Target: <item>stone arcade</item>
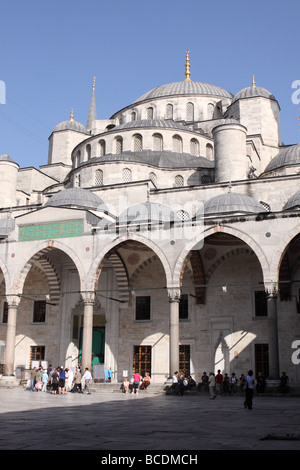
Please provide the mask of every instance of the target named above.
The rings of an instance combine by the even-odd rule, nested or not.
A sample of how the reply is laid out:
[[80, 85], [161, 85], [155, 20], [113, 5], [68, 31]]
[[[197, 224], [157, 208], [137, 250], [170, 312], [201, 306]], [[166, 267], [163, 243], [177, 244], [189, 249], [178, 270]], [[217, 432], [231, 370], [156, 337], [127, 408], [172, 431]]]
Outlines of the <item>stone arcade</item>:
[[300, 382], [299, 366], [292, 362], [292, 343], [300, 337], [300, 251], [299, 220], [300, 144], [283, 145], [280, 135], [280, 107], [275, 97], [266, 89], [256, 85], [255, 80], [235, 95], [218, 86], [191, 80], [189, 56], [186, 52], [185, 80], [156, 87], [105, 120], [97, 118], [94, 81], [86, 126], [74, 120], [73, 110], [69, 119], [58, 124], [49, 137], [48, 163], [37, 169], [32, 167], [22, 168], [7, 154], [0, 156], [1, 187], [0, 232], [0, 362], [4, 379], [15, 375], [19, 367], [30, 368], [34, 360], [75, 368], [78, 363], [90, 368], [99, 363], [111, 368], [114, 382], [121, 381], [125, 371], [150, 372], [153, 383], [164, 383], [176, 369], [182, 369], [199, 380], [203, 372], [220, 369], [227, 373], [245, 373], [249, 368], [275, 379], [285, 369], [294, 385]]

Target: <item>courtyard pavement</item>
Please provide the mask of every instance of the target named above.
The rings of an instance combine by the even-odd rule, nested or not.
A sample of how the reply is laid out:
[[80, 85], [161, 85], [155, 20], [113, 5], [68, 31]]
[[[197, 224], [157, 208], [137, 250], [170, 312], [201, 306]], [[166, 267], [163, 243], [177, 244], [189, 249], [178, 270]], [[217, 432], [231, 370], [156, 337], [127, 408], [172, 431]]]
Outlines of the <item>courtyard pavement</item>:
[[54, 395], [42, 392], [31, 392], [20, 387], [13, 389], [0, 389], [0, 450], [99, 450], [99, 457], [110, 452], [110, 457], [128, 453], [141, 455], [139, 462], [151, 451], [160, 455], [165, 451], [176, 455], [179, 450], [187, 454], [203, 450], [300, 450], [300, 397], [254, 397], [253, 410], [248, 410], [243, 408], [243, 396], [223, 397], [210, 400], [208, 395], [190, 395], [178, 396], [155, 394], [126, 395], [121, 393], [107, 393]]

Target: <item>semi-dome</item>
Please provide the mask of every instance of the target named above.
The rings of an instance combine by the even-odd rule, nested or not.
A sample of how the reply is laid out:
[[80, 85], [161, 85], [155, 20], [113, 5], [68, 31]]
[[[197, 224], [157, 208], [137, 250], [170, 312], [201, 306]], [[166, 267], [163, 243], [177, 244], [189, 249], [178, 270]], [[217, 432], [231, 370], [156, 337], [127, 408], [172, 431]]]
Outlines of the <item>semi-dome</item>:
[[87, 130], [85, 126], [79, 122], [74, 120], [73, 113], [73, 109], [71, 112], [70, 119], [57, 124], [53, 131], [54, 132], [66, 130], [71, 130], [87, 134]]
[[283, 210], [288, 210], [299, 209], [300, 207], [300, 190], [298, 191], [288, 199], [287, 203], [284, 205]]
[[204, 207], [204, 215], [213, 215], [235, 213], [254, 213], [267, 212], [266, 208], [253, 198], [244, 194], [236, 193], [231, 191], [224, 194], [216, 196], [212, 198], [205, 202]]
[[100, 197], [90, 191], [86, 189], [80, 188], [71, 188], [62, 190], [57, 193], [50, 198], [45, 204], [45, 206], [56, 207], [77, 207], [86, 209], [99, 210], [107, 210], [106, 206]]
[[148, 202], [139, 203], [129, 207], [118, 216], [117, 221], [119, 224], [132, 222], [139, 223], [146, 222], [161, 223], [176, 222], [176, 221], [180, 222], [181, 220], [179, 217], [169, 206], [158, 203]]
[[186, 96], [190, 95], [213, 96], [232, 99], [233, 95], [226, 90], [217, 86], [206, 83], [195, 81], [190, 80], [188, 81], [174, 82], [157, 87], [144, 94], [137, 99], [134, 103], [139, 103], [143, 101], [166, 97], [171, 96]]
[[267, 98], [272, 100], [277, 101], [273, 94], [269, 91], [266, 89], [262, 87], [257, 87], [256, 85], [252, 85], [252, 86], [244, 88], [235, 95], [232, 101], [232, 103], [236, 102], [237, 100], [250, 98], [261, 97]]
[[300, 165], [300, 144], [296, 144], [298, 145], [293, 145], [285, 148], [281, 150], [280, 151], [269, 163], [265, 169], [264, 173], [266, 173], [272, 171], [281, 167], [296, 165]]

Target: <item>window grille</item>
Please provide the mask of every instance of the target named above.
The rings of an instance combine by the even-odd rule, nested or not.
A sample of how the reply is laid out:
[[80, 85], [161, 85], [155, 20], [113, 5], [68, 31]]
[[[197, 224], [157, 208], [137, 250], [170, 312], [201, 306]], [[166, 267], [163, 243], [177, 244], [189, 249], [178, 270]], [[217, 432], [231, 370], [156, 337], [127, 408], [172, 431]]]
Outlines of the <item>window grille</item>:
[[96, 170], [95, 173], [95, 182], [94, 186], [102, 186], [103, 184], [103, 171], [101, 170]]
[[153, 109], [154, 108], [151, 107], [147, 108], [147, 119], [153, 119]]
[[191, 139], [190, 144], [190, 151], [191, 155], [195, 156], [199, 156], [199, 142], [195, 139]]
[[144, 346], [137, 345], [139, 346], [134, 346], [133, 361], [133, 373], [138, 372], [143, 378], [147, 372], [150, 376], [151, 374], [151, 346]]
[[38, 300], [40, 301], [34, 301], [33, 316], [33, 322], [36, 323], [44, 323], [46, 319], [46, 301], [42, 300]]
[[173, 151], [178, 153], [182, 153], [182, 140], [180, 136], [176, 135], [172, 137], [173, 145]]
[[186, 120], [189, 121], [194, 121], [194, 104], [190, 102], [186, 104]]
[[136, 312], [135, 319], [138, 320], [150, 320], [150, 305], [151, 297], [149, 296], [137, 296], [136, 299]]
[[153, 137], [153, 150], [156, 151], [162, 151], [163, 149], [163, 139], [161, 134], [154, 134]]
[[131, 182], [132, 180], [132, 173], [130, 169], [126, 168], [125, 167], [122, 171], [122, 182], [124, 183]]
[[155, 186], [157, 182], [157, 177], [155, 173], [151, 172], [149, 174], [149, 178], [153, 183]]
[[183, 187], [184, 185], [184, 180], [182, 176], [180, 175], [176, 175], [175, 178], [175, 186], [178, 187]]
[[182, 220], [188, 220], [189, 218], [189, 214], [188, 212], [183, 210], [179, 210], [177, 213], [178, 217]]
[[117, 138], [116, 141], [116, 154], [118, 154], [122, 153], [123, 149], [123, 139], [121, 138]]
[[133, 150], [136, 152], [142, 151], [142, 136], [138, 134], [133, 136]]
[[173, 119], [173, 105], [171, 104], [167, 104], [166, 107], [166, 119]]

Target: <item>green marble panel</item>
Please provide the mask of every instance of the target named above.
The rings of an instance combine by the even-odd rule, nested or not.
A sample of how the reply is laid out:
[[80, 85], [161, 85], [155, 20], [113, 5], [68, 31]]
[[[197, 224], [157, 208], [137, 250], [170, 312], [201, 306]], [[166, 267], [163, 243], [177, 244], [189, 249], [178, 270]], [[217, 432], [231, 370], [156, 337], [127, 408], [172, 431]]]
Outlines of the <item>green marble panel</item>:
[[41, 224], [35, 224], [20, 226], [19, 229], [19, 241], [29, 241], [60, 238], [77, 237], [83, 235], [83, 220], [70, 220], [72, 221], [52, 222]]

